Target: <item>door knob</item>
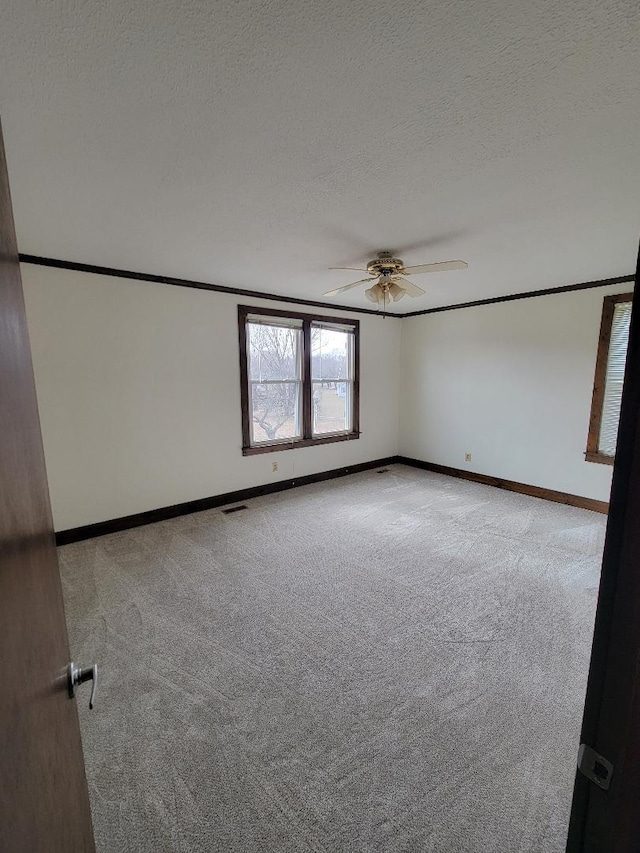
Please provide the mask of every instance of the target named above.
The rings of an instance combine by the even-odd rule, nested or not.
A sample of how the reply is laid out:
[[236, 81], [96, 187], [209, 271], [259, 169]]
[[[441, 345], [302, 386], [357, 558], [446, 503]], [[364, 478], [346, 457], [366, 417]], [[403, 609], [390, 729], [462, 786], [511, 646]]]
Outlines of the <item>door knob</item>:
[[97, 664], [83, 667], [79, 666], [73, 662], [70, 662], [67, 669], [68, 675], [68, 686], [70, 698], [73, 698], [75, 694], [75, 687], [89, 680], [92, 680], [92, 686], [89, 703], [89, 708], [93, 710], [94, 700], [97, 684]]

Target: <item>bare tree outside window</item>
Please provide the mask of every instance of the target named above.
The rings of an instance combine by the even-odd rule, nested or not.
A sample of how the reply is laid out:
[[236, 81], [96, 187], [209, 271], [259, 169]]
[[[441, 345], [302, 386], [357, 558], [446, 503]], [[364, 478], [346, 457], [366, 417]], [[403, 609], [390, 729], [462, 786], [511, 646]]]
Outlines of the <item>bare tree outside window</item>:
[[244, 455], [300, 446], [355, 439], [359, 437], [358, 399], [359, 321], [259, 309], [239, 305], [242, 421]]
[[325, 435], [348, 431], [350, 428], [352, 366], [353, 362], [352, 354], [353, 334], [321, 325], [312, 327], [312, 376], [313, 398], [312, 426], [314, 435]]
[[251, 407], [253, 441], [272, 441], [279, 439], [295, 438], [301, 436], [300, 413], [301, 378], [300, 373], [300, 346], [301, 328], [249, 323], [248, 327], [249, 337], [249, 365], [252, 408]]

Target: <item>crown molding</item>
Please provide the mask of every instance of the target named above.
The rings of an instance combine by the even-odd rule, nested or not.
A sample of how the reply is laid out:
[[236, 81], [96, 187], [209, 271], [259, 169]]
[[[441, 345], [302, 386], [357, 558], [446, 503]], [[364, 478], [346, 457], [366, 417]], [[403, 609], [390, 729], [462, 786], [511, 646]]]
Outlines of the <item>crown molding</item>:
[[562, 286], [518, 293], [485, 299], [420, 310], [403, 314], [402, 318], [419, 316], [467, 308], [513, 301], [530, 298], [553, 295], [569, 292], [573, 292], [625, 283], [633, 282], [636, 277], [632, 274], [628, 275]]
[[393, 317], [398, 318], [403, 315], [389, 313], [383, 314], [377, 310], [343, 305], [233, 287], [206, 282], [148, 273], [94, 265], [21, 253], [18, 256], [21, 263], [43, 266], [105, 276], [204, 290], [256, 299], [322, 308], [334, 311], [344, 311], [381, 317]]
[[348, 312], [400, 319], [525, 299], [559, 294], [634, 282], [635, 278], [633, 274], [519, 293], [425, 309], [402, 314], [381, 312], [373, 309], [362, 308], [238, 288], [199, 281], [69, 261], [20, 253], [19, 257], [20, 263], [36, 265], [100, 275], [210, 291], [251, 298]]

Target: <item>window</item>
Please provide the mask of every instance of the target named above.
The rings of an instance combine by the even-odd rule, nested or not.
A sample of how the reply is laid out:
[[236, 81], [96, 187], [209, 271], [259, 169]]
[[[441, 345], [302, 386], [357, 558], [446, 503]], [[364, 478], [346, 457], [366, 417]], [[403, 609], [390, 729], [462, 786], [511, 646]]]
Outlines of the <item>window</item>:
[[613, 464], [615, 453], [630, 324], [633, 294], [622, 294], [605, 297], [604, 302], [593, 391], [592, 406], [587, 445], [586, 460], [605, 464]]
[[359, 321], [239, 306], [240, 351], [243, 451], [244, 455], [359, 438]]

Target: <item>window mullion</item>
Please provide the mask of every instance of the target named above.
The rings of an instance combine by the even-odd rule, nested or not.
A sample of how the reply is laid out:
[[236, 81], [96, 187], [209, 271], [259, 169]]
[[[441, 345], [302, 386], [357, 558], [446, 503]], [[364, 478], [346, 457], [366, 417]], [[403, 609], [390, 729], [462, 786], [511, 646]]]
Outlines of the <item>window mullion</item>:
[[360, 426], [359, 414], [360, 402], [359, 398], [360, 390], [359, 381], [360, 383], [359, 344], [359, 335], [354, 335], [351, 339], [350, 353], [351, 367], [350, 373], [352, 382], [351, 387], [351, 397], [350, 401], [351, 411], [351, 416], [350, 427], [351, 431], [359, 434]]
[[302, 410], [303, 418], [302, 429], [303, 439], [312, 439], [312, 393], [311, 370], [311, 321], [306, 319], [303, 321], [302, 338], [302, 382], [303, 406]]

